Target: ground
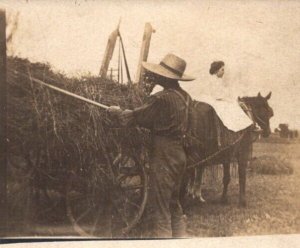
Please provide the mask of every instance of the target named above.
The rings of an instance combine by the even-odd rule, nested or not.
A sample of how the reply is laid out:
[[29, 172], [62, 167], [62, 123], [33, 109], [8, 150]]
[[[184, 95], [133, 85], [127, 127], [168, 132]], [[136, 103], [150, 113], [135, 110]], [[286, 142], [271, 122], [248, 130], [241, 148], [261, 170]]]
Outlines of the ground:
[[[278, 234], [291, 234], [300, 233], [300, 169], [299, 165], [300, 159], [300, 141], [286, 142], [276, 142], [270, 140], [267, 142], [256, 142], [254, 145], [253, 156], [258, 158], [264, 155], [273, 156], [277, 158], [285, 158], [293, 166], [294, 170], [292, 174], [286, 175], [267, 175], [259, 174], [253, 171], [248, 171], [247, 178], [247, 200], [248, 204], [246, 208], [240, 208], [238, 204], [238, 181], [237, 177], [233, 177], [228, 190], [229, 202], [226, 206], [219, 204], [218, 200], [221, 194], [222, 186], [221, 181], [215, 185], [213, 190], [204, 189], [203, 193], [207, 202], [203, 204], [189, 198], [189, 202], [187, 210], [188, 220], [188, 233], [190, 237], [210, 237], [233, 236], [255, 235]], [[20, 223], [10, 225], [9, 236], [74, 236], [78, 235], [74, 230], [64, 211], [64, 206], [62, 201], [56, 208], [46, 213], [48, 221], [38, 224], [40, 225], [27, 224], [22, 228]], [[49, 221], [51, 217], [54, 221]]]
[[188, 224], [188, 232], [190, 236], [203, 237], [235, 236], [248, 235], [287, 234], [300, 233], [300, 169], [299, 165], [300, 159], [300, 144], [296, 142], [286, 143], [256, 142], [254, 145], [253, 156], [259, 157], [263, 155], [270, 155], [280, 158], [284, 158], [291, 163], [294, 169], [294, 173], [289, 175], [264, 175], [249, 172], [247, 178], [247, 196], [248, 204], [246, 208], [240, 208], [238, 205], [238, 178], [232, 179], [229, 188], [229, 196], [230, 202], [226, 205], [221, 205], [216, 201], [220, 196], [222, 188], [221, 182], [217, 185], [217, 189], [212, 191], [204, 191], [204, 195], [207, 201], [205, 204], [191, 202], [188, 212], [189, 221]]

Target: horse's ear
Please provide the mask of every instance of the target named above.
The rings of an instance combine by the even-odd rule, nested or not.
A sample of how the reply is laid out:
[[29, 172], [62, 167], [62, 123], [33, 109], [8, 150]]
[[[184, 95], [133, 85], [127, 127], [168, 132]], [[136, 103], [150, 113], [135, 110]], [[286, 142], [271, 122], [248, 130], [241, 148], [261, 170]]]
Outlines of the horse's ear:
[[269, 100], [271, 98], [272, 92], [271, 92], [264, 98], [267, 100]]
[[260, 97], [262, 97], [260, 91], [257, 96]]

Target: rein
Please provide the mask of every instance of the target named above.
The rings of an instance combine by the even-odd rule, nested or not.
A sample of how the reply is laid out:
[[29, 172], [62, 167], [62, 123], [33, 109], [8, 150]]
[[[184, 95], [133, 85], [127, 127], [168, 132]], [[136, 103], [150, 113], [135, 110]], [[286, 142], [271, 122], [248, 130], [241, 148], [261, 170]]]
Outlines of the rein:
[[[196, 167], [202, 165], [207, 162], [213, 159], [221, 153], [231, 148], [240, 142], [244, 137], [246, 133], [247, 132], [243, 132], [239, 138], [233, 143], [225, 147], [211, 155], [195, 163], [188, 166], [187, 165], [187, 169], [195, 168]], [[256, 120], [258, 120], [265, 125], [267, 125], [262, 119], [255, 114], [251, 107], [246, 104], [245, 102], [240, 100], [239, 103], [241, 107], [253, 122], [258, 124]], [[252, 141], [253, 143], [256, 139], [253, 141]]]
[[264, 121], [258, 116], [253, 112], [252, 111], [253, 116], [263, 124], [266, 126], [267, 126], [267, 123]]
[[241, 141], [244, 136], [246, 132], [242, 132], [244, 133], [233, 143], [225, 147], [211, 155], [191, 165], [187, 166], [187, 169], [195, 168], [196, 167], [202, 165], [207, 162], [213, 159], [221, 153], [231, 148], [235, 145]]

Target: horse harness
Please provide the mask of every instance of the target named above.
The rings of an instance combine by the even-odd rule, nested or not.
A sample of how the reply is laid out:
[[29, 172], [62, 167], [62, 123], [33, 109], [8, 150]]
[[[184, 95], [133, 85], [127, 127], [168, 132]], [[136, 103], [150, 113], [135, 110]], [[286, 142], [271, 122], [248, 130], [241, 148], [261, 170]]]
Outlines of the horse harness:
[[189, 95], [185, 99], [184, 95], [177, 90], [173, 89], [171, 89], [174, 93], [178, 95], [183, 101], [185, 105], [185, 113], [183, 125], [181, 130], [182, 134], [180, 138], [183, 146], [185, 149], [190, 146], [191, 140], [191, 139], [196, 140], [197, 143], [202, 143], [196, 137], [192, 137], [189, 133], [188, 135], [189, 123], [189, 112], [191, 99]]
[[[184, 123], [182, 129], [182, 134], [181, 138], [184, 148], [190, 147], [188, 146], [191, 145], [191, 139], [196, 141], [197, 143], [202, 144], [202, 142], [198, 139], [188, 134], [189, 124], [189, 112], [191, 99], [190, 99], [189, 95], [186, 100], [183, 94], [178, 91], [174, 89], [170, 89], [179, 96], [183, 101], [185, 105], [185, 116]], [[208, 162], [217, 157], [220, 153], [225, 152], [225, 151], [230, 149], [239, 143], [244, 137], [246, 133], [247, 132], [243, 132], [237, 140], [236, 140], [231, 144], [221, 149], [205, 158], [190, 165], [188, 165], [187, 169], [190, 169], [195, 168], [204, 164]], [[254, 117], [263, 123], [266, 123], [262, 120], [257, 116], [255, 114], [250, 106], [246, 105], [246, 103], [242, 101], [239, 101], [239, 104], [241, 107], [253, 122], [255, 125], [255, 121]]]

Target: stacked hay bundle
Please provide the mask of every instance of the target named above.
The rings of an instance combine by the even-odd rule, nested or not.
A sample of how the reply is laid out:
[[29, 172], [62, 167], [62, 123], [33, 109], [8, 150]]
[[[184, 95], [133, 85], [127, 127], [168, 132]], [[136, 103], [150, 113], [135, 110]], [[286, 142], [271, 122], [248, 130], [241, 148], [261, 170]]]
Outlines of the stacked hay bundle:
[[266, 155], [262, 155], [262, 156], [253, 158], [250, 164], [250, 168], [254, 171], [259, 174], [276, 175], [285, 174], [290, 175], [288, 174], [293, 174], [293, 167], [291, 163], [286, 159], [281, 157], [270, 156]]
[[[15, 214], [18, 210], [14, 211], [14, 205], [22, 206], [21, 216], [26, 215], [24, 205], [27, 201], [28, 195], [33, 196], [42, 194], [49, 199], [49, 191], [54, 189], [59, 192], [63, 191], [67, 181], [71, 174], [76, 174], [83, 178], [88, 178], [92, 183], [103, 186], [103, 191], [107, 190], [111, 176], [110, 166], [117, 155], [125, 149], [128, 154], [132, 151], [138, 154], [144, 152], [143, 148], [148, 138], [148, 132], [136, 128], [128, 129], [112, 128], [112, 123], [104, 110], [48, 89], [34, 82], [30, 78], [37, 78], [45, 82], [101, 103], [108, 105], [116, 105], [130, 109], [141, 104], [143, 96], [134, 88], [94, 77], [68, 78], [62, 74], [53, 72], [49, 65], [38, 63], [31, 63], [27, 60], [13, 57], [8, 59], [8, 119], [7, 124], [9, 175], [8, 189], [12, 204], [12, 213]], [[27, 74], [27, 78], [17, 73]], [[29, 206], [31, 213], [33, 205]]]

